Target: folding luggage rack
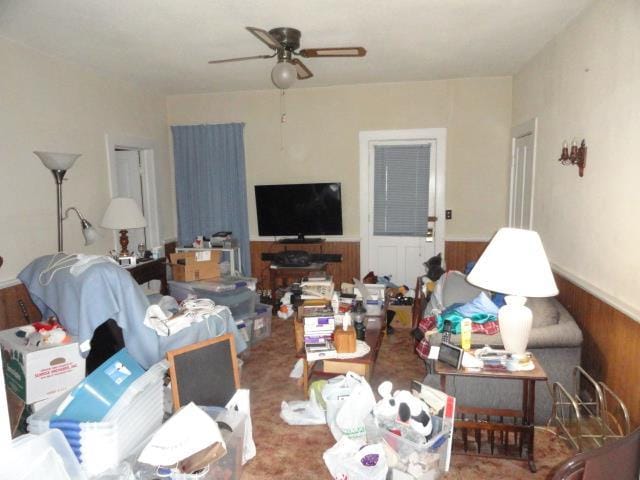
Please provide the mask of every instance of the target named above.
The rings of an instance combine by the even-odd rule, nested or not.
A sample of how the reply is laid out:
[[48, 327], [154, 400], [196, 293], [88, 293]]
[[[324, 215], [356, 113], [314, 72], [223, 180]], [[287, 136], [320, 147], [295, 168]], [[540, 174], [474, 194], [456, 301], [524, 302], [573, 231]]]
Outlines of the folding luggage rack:
[[553, 403], [551, 417], [547, 425], [557, 427], [558, 435], [566, 440], [580, 453], [601, 446], [609, 440], [625, 436], [630, 433], [630, 420], [627, 408], [620, 398], [603, 382], [596, 382], [581, 366], [576, 366], [573, 371], [574, 393], [570, 394], [561, 383], [555, 382], [552, 389]]

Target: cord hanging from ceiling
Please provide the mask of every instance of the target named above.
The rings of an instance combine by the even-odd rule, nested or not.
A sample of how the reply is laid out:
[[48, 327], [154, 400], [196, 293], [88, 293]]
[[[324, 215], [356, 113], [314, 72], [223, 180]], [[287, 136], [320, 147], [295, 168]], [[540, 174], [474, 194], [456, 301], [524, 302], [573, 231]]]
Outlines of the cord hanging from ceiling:
[[285, 95], [285, 91], [283, 88], [280, 95], [280, 129], [281, 151], [285, 150], [284, 149], [284, 128], [287, 121], [286, 106]]

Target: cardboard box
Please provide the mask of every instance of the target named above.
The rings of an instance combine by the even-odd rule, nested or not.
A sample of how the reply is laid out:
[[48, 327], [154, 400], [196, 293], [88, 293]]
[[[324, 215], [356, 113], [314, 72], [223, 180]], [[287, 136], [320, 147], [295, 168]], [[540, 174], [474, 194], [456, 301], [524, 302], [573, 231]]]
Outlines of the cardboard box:
[[179, 252], [170, 254], [170, 264], [174, 280], [184, 282], [215, 278], [220, 276], [220, 269], [219, 264], [221, 255], [220, 251], [208, 250], [207, 251], [187, 252]]
[[79, 348], [77, 342], [68, 343], [62, 345], [38, 347], [26, 344], [25, 339], [15, 335], [19, 328], [0, 331], [0, 348], [3, 360], [6, 386], [10, 389], [27, 404], [31, 404], [56, 397], [77, 384], [85, 377], [85, 359], [80, 356]]
[[397, 328], [412, 328], [412, 305], [388, 305], [388, 310], [396, 312], [391, 325], [392, 327]]

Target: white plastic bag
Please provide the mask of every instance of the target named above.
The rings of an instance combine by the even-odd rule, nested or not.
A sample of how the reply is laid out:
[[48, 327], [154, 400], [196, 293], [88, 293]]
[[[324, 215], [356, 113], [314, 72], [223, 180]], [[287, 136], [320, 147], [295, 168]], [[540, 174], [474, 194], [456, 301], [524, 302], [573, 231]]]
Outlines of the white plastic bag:
[[366, 380], [361, 377], [361, 382], [354, 387], [350, 395], [345, 399], [336, 416], [336, 425], [342, 434], [353, 440], [366, 440], [365, 418], [371, 413], [376, 403], [372, 389]]
[[323, 457], [325, 463], [333, 478], [337, 480], [384, 480], [387, 475], [388, 467], [384, 450], [381, 444], [376, 444], [361, 446], [361, 443], [343, 437], [332, 447], [324, 452]]
[[327, 422], [335, 439], [340, 440], [344, 434], [352, 439], [364, 440], [366, 435], [364, 423], [364, 419], [372, 410], [375, 404], [375, 397], [367, 381], [362, 377], [352, 372], [348, 372], [345, 376], [336, 377], [335, 381], [329, 381], [322, 391], [322, 396], [326, 404], [327, 416]]
[[280, 416], [288, 425], [322, 425], [326, 423], [325, 412], [318, 406], [316, 402], [310, 400], [308, 401], [293, 401], [289, 402], [283, 401], [281, 404], [281, 409]]
[[322, 391], [322, 397], [326, 406], [326, 421], [335, 439], [339, 440], [342, 435], [335, 422], [338, 411], [346, 399], [351, 393], [354, 387], [359, 383], [358, 378], [359, 376], [349, 371], [346, 375], [342, 375], [329, 379]]

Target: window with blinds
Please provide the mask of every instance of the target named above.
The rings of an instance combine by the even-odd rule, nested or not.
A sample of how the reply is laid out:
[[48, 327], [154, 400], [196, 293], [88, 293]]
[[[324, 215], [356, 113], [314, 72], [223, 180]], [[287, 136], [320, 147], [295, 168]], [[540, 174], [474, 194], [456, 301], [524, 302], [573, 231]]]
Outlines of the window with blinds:
[[421, 237], [426, 236], [429, 205], [429, 162], [431, 150], [431, 144], [408, 145], [374, 145], [374, 215], [373, 234], [391, 236], [414, 236]]

